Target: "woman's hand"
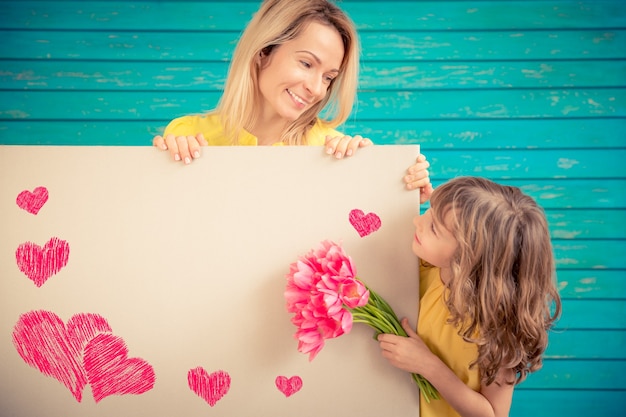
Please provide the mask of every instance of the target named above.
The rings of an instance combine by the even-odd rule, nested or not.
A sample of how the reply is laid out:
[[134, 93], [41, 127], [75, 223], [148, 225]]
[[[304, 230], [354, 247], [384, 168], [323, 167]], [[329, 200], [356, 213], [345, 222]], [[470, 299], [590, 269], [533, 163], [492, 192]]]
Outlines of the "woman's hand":
[[358, 148], [369, 146], [374, 143], [370, 140], [359, 135], [353, 136], [338, 136], [334, 137], [327, 135], [325, 146], [327, 155], [333, 155], [338, 159], [352, 156]]
[[200, 150], [201, 146], [207, 146], [207, 143], [202, 133], [199, 133], [194, 136], [175, 136], [171, 134], [165, 136], [165, 137], [158, 135], [153, 138], [153, 146], [163, 150], [168, 150], [171, 156], [174, 161], [182, 161], [186, 164], [190, 164], [193, 159], [199, 158], [201, 154]]
[[419, 189], [420, 193], [420, 203], [424, 203], [429, 200], [433, 190], [429, 175], [428, 169], [430, 165], [425, 156], [421, 154], [416, 158], [416, 163], [407, 169], [407, 175], [403, 178], [407, 189], [412, 190]]

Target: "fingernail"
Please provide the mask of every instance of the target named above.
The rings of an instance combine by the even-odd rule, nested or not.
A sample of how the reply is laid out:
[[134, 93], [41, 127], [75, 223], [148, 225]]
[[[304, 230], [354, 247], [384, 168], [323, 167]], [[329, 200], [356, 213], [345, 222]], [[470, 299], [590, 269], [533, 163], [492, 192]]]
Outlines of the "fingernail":
[[161, 149], [166, 150], [167, 150], [167, 145], [164, 143], [161, 144]]
[[199, 158], [200, 156], [200, 155], [199, 151], [195, 151], [193, 155], [195, 159], [196, 158]]
[[331, 148], [327, 148], [326, 151], [327, 155], [328, 153], [329, 155], [333, 153], [335, 151]]
[[341, 152], [337, 152], [335, 155], [335, 156], [337, 159], [341, 159], [342, 158], [342, 154]]
[[174, 158], [176, 162], [177, 161], [181, 161], [179, 160], [181, 159], [179, 154], [175, 154]]
[[191, 163], [191, 159], [189, 157], [185, 157], [185, 161], [184, 159], [185, 164], [189, 164]]
[[352, 149], [348, 149], [346, 153], [346, 156], [352, 156], [353, 152]]

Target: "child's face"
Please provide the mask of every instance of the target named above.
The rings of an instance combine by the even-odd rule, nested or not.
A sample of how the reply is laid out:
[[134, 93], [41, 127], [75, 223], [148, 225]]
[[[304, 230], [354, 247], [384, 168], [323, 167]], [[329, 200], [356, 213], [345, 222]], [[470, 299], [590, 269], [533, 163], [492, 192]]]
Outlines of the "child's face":
[[262, 60], [262, 68], [259, 73], [259, 89], [263, 99], [262, 106], [264, 119], [282, 120], [288, 122], [295, 120], [305, 111], [319, 102], [325, 97], [333, 79], [338, 76], [344, 53], [344, 49], [342, 39], [339, 33], [334, 27], [316, 22], [311, 22], [298, 37], [274, 48], [270, 54]]
[[423, 215], [419, 215], [414, 218], [414, 223], [416, 230], [412, 245], [413, 252], [420, 258], [435, 266], [445, 269], [450, 267], [452, 258], [458, 247], [458, 242], [449, 230], [451, 229], [451, 221], [452, 211], [448, 211], [444, 220], [446, 224], [435, 223], [431, 207]]

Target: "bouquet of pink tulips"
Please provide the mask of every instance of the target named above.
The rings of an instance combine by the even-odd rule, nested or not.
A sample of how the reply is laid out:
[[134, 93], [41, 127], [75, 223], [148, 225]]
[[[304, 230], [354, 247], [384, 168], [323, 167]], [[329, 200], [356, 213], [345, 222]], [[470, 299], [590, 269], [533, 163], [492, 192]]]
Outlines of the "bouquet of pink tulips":
[[[323, 347], [326, 339], [335, 338], [350, 331], [354, 323], [364, 323], [375, 329], [377, 333], [383, 333], [407, 336], [398, 318], [388, 303], [356, 277], [356, 272], [351, 260], [339, 245], [329, 241], [322, 241], [318, 249], [312, 249], [309, 253], [290, 265], [285, 293], [288, 311], [294, 314], [291, 321], [298, 328], [294, 336], [298, 341], [298, 351], [309, 354], [309, 360], [313, 360]], [[436, 389], [421, 375], [411, 374], [427, 401], [439, 398]]]

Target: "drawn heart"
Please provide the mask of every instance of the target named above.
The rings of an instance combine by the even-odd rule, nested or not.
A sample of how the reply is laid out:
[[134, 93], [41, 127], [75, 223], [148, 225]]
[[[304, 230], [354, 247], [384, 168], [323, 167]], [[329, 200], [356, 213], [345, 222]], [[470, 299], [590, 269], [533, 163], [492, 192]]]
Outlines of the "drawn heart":
[[36, 187], [33, 192], [26, 190], [19, 193], [16, 199], [17, 205], [21, 208], [32, 214], [36, 215], [48, 199], [49, 194], [47, 188], [43, 187]]
[[230, 388], [231, 378], [227, 372], [219, 370], [210, 374], [202, 367], [197, 367], [188, 371], [188, 384], [190, 389], [200, 397], [202, 398], [212, 407], [223, 397], [227, 394]]
[[141, 394], [153, 388], [155, 381], [155, 374], [152, 366], [144, 360], [139, 358], [128, 358], [128, 349], [122, 338], [109, 334], [102, 334], [98, 335], [86, 344], [84, 355], [84, 368], [96, 403], [111, 395], [136, 394]]
[[364, 237], [378, 230], [381, 226], [381, 221], [379, 217], [374, 213], [368, 213], [366, 216], [363, 211], [358, 209], [354, 209], [350, 211], [349, 220], [352, 225], [356, 230], [361, 237]]
[[298, 376], [294, 376], [290, 378], [283, 376], [278, 376], [275, 381], [276, 387], [287, 397], [292, 396], [290, 395], [297, 393], [301, 389], [303, 384], [302, 379]]
[[67, 264], [69, 256], [69, 245], [66, 241], [53, 237], [42, 248], [37, 244], [30, 242], [23, 243], [16, 249], [16, 259], [19, 270], [24, 273], [34, 282], [37, 287], [41, 287], [50, 277], [60, 271]]
[[82, 401], [82, 392], [87, 382], [87, 376], [83, 369], [83, 351], [88, 342], [97, 334], [112, 331], [105, 318], [98, 315], [83, 313], [74, 315], [65, 326], [62, 320], [54, 313], [47, 311], [39, 310], [22, 314], [14, 327], [12, 338], [17, 352], [28, 365], [37, 369], [43, 374], [54, 378], [67, 387], [78, 402]]

